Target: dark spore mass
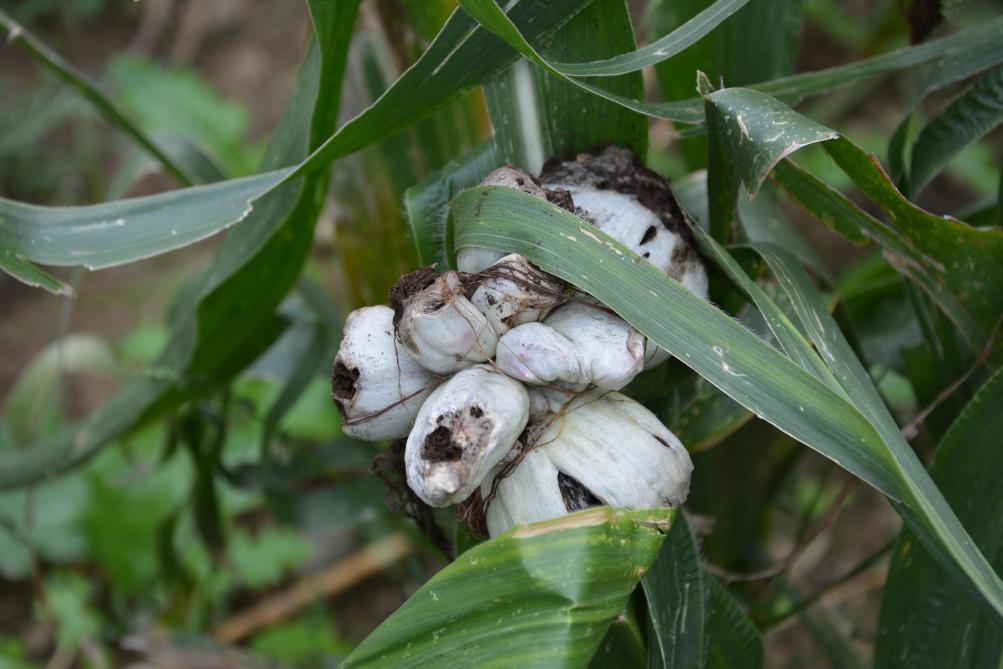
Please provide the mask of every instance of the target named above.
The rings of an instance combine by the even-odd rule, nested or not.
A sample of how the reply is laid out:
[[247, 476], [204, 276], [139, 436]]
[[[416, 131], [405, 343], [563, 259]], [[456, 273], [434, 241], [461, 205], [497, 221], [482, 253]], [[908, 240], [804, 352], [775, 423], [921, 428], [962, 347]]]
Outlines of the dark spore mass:
[[566, 508], [568, 512], [573, 512], [596, 506], [600, 506], [604, 503], [595, 496], [592, 492], [576, 479], [562, 472], [558, 472], [557, 479], [558, 485]]
[[462, 455], [462, 450], [459, 446], [452, 442], [450, 429], [444, 426], [439, 426], [425, 438], [422, 449], [422, 457], [426, 460], [433, 463], [446, 462], [454, 462], [460, 459]]

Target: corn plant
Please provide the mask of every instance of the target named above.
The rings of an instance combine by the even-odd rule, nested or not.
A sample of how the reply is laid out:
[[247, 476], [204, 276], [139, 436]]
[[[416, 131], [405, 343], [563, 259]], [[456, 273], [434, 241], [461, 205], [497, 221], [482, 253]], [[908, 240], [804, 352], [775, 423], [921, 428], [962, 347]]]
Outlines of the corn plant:
[[[167, 420], [183, 433], [201, 467], [195, 488], [212, 516], [214, 478], [234, 475], [216, 466], [222, 441], [192, 417], [191, 406], [224, 400], [237, 379], [295, 333], [302, 346], [281, 365], [282, 392], [267, 411], [258, 474], [264, 480], [276, 471], [268, 441], [314, 375], [331, 367], [339, 317], [324, 313], [325, 298], [303, 276], [318, 220], [338, 169], [372, 146], [388, 164], [417, 144], [427, 163], [390, 186], [364, 181], [357, 188], [392, 191], [391, 216], [405, 215], [415, 260], [392, 262], [375, 282], [384, 291], [398, 274], [424, 266], [455, 269], [459, 253], [472, 247], [522, 255], [532, 266], [590, 296], [675, 360], [666, 368], [641, 375], [623, 391], [652, 410], [693, 454], [699, 476], [701, 451], [739, 442], [756, 458], [749, 426], [808, 447], [883, 495], [904, 523], [889, 566], [876, 640], [876, 667], [989, 667], [1003, 662], [1003, 499], [996, 483], [1003, 472], [999, 330], [1003, 316], [1003, 224], [997, 196], [976, 209], [938, 216], [916, 204], [922, 192], [964, 147], [979, 141], [1003, 120], [1003, 16], [989, 16], [868, 58], [821, 70], [793, 72], [801, 38], [802, 3], [764, 0], [649, 0], [638, 31], [625, 0], [465, 0], [405, 4], [415, 32], [427, 36], [412, 65], [354, 116], [339, 124], [345, 67], [366, 55], [350, 48], [361, 0], [307, 0], [313, 30], [292, 98], [255, 175], [228, 179], [190, 144], [150, 133], [97, 84], [0, 11], [7, 38], [77, 91], [179, 184], [168, 192], [83, 206], [51, 207], [0, 199], [0, 269], [28, 285], [66, 296], [73, 289], [49, 267], [106, 268], [165, 254], [227, 230], [214, 261], [177, 296], [170, 311], [168, 340], [158, 357], [91, 416], [20, 448], [0, 451], [0, 489], [24, 489], [68, 475], [102, 451], [151, 424]], [[454, 521], [443, 552], [452, 559], [344, 658], [343, 667], [629, 666], [676, 667], [763, 667], [763, 632], [798, 611], [799, 603], [759, 610], [707, 568], [697, 524], [678, 508], [619, 509], [602, 505], [480, 539]], [[652, 128], [670, 131], [675, 149], [672, 188], [710, 280], [710, 300], [702, 299], [620, 242], [548, 199], [482, 181], [506, 163], [536, 176], [548, 161], [620, 146], [658, 168], [666, 150], [649, 142]], [[914, 101], [881, 157], [861, 148], [846, 129], [828, 126], [826, 105], [850, 87], [909, 80]], [[794, 211], [849, 243], [876, 251], [865, 271], [834, 275], [790, 220]], [[922, 328], [914, 347], [884, 355], [861, 334], [891, 302]], [[904, 421], [880, 381], [890, 366], [927, 408]], [[448, 150], [426, 133], [430, 124], [454, 124], [458, 113], [470, 131]], [[954, 99], [926, 120], [918, 111], [925, 98], [950, 87]], [[918, 436], [939, 444], [927, 467], [910, 442]], [[398, 229], [394, 239], [355, 240], [357, 252], [406, 239]], [[491, 135], [475, 137], [482, 92]], [[210, 545], [223, 541], [206, 516], [198, 527]], [[344, 436], [337, 444], [349, 455], [360, 446]], [[750, 468], [748, 486], [771, 486]], [[375, 429], [358, 437], [387, 439]], [[762, 460], [776, 455], [763, 443]]]

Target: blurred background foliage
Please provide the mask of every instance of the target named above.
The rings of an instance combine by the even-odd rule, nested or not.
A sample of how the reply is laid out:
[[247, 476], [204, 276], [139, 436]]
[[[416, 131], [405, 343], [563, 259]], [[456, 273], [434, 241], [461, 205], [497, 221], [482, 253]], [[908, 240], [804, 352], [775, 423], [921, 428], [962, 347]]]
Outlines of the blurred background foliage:
[[[343, 436], [329, 398], [327, 371], [344, 315], [357, 306], [383, 302], [396, 277], [418, 265], [403, 207], [404, 190], [469, 151], [491, 134], [481, 89], [422, 122], [336, 163], [306, 270], [282, 309], [294, 325], [225, 391], [186, 404], [169, 418], [142, 429], [60, 479], [0, 495], [0, 667], [113, 667], [142, 657], [153, 666], [332, 666], [447, 560], [432, 542], [385, 502], [386, 489], [368, 470], [376, 449]], [[900, 520], [875, 491], [854, 484], [845, 472], [734, 405], [700, 381], [672, 385], [683, 367], [677, 362], [634, 385], [634, 395], [660, 404], [662, 417], [676, 432], [694, 434], [695, 483], [687, 509], [706, 558], [765, 634], [769, 666], [858, 667], [872, 655], [882, 583]], [[110, 2], [106, 0], [25, 0], [0, 3], [17, 20], [106, 86], [143, 127], [165, 139], [187, 137], [219, 178], [253, 174], [289, 96], [310, 28], [304, 3], [257, 0]], [[154, 361], [169, 337], [164, 321], [172, 298], [220, 245], [216, 238], [169, 255], [96, 273], [64, 272], [79, 296], [72, 301], [34, 291], [0, 274], [0, 449], [22, 449], [101, 405], [124, 380]], [[80, 204], [160, 191], [176, 184], [77, 97], [12, 47], [0, 44], [0, 193], [9, 198], [43, 204]], [[871, 249], [858, 249], [809, 219], [768, 187], [755, 202], [742, 202], [763, 221], [779, 215], [794, 220], [815, 269], [829, 277], [836, 318], [865, 358], [900, 423], [908, 423], [972, 364], [936, 311], [914, 308], [925, 299]], [[791, 43], [772, 58], [750, 58], [765, 29], [733, 20], [645, 78], [649, 98], [684, 99], [694, 95], [693, 69], [733, 86], [856, 60], [906, 45], [916, 36], [899, 0], [803, 0], [802, 21], [777, 32]], [[352, 42], [340, 116], [344, 121], [365, 108], [418, 57], [452, 9], [448, 0], [365, 0]], [[875, 77], [805, 103], [800, 110], [883, 157], [920, 84], [913, 76]], [[404, 532], [410, 544], [405, 554], [328, 596], [307, 601], [234, 639], [220, 631], [241, 612], [391, 532]], [[960, 152], [916, 200], [933, 213], [985, 215], [997, 198], [1003, 137], [998, 129]], [[652, 121], [648, 164], [677, 180], [706, 165], [705, 138], [677, 139], [666, 121]], [[707, 4], [700, 0], [630, 2], [641, 40], [665, 34]], [[974, 390], [970, 383], [940, 403], [924, 421], [913, 443], [925, 460]], [[995, 1], [942, 2], [944, 22], [935, 31], [975, 24], [1000, 10]], [[816, 147], [799, 152], [794, 160], [868, 207], [826, 153]], [[932, 118], [963, 88], [957, 85], [922, 99], [915, 117]], [[717, 419], [705, 430], [695, 404]], [[450, 531], [456, 520], [443, 511], [440, 525]]]

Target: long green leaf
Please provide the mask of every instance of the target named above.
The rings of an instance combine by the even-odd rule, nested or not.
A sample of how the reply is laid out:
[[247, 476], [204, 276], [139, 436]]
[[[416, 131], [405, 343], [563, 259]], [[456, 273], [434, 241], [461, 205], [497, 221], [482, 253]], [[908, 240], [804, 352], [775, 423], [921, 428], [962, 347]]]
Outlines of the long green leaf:
[[575, 76], [613, 76], [638, 71], [643, 68], [669, 59], [694, 44], [747, 4], [750, 0], [717, 0], [715, 2], [670, 33], [637, 50], [611, 58], [599, 59], [589, 62], [553, 62], [554, 67], [566, 75]]
[[673, 514], [669, 508], [627, 512], [600, 507], [549, 521], [523, 526], [471, 548], [427, 582], [353, 651], [341, 667], [393, 667], [562, 667], [587, 666], [613, 620], [623, 611], [631, 592], [655, 559]]
[[0, 269], [28, 286], [41, 288], [51, 293], [58, 295], [73, 296], [74, 292], [72, 286], [62, 281], [32, 264], [19, 258], [0, 252]]
[[[767, 93], [791, 101], [824, 92], [870, 76], [931, 63], [945, 63], [978, 52], [981, 60], [989, 65], [1003, 62], [1003, 17], [935, 41], [902, 49], [844, 66], [776, 79], [750, 86]], [[698, 124], [702, 121], [702, 101], [698, 98], [679, 102], [661, 103], [638, 102], [587, 83], [576, 77], [569, 76], [535, 50], [525, 35], [521, 34], [517, 25], [491, 0], [460, 0], [461, 7], [482, 25], [501, 37], [514, 49], [553, 75], [611, 101], [643, 114], [680, 122]], [[576, 75], [594, 74], [583, 67]]]
[[[521, 59], [509, 69], [485, 83], [485, 96], [501, 160], [513, 163], [533, 173], [538, 173], [547, 157], [570, 157], [595, 147], [613, 144], [629, 147], [642, 157], [647, 153], [647, 121], [643, 116], [548, 75]], [[631, 51], [636, 45], [628, 9], [623, 0], [595, 0], [557, 32], [542, 50], [546, 57], [561, 58], [603, 57]], [[635, 101], [644, 97], [642, 76], [636, 72], [605, 80], [605, 88]]]
[[785, 105], [762, 93], [749, 89], [726, 89], [707, 95], [705, 100], [708, 141], [708, 188], [710, 232], [715, 239], [724, 240], [730, 238], [738, 204], [738, 186], [742, 185], [750, 195], [755, 194], [773, 167], [786, 156], [803, 147], [836, 138], [836, 132], [799, 114]]
[[704, 580], [708, 612], [706, 631], [707, 655], [705, 669], [762, 669], [764, 662], [763, 639], [756, 627], [725, 588], [715, 577], [707, 575]]
[[268, 172], [250, 177], [95, 205], [67, 207], [40, 207], [0, 198], [0, 248], [6, 254], [28, 261], [57, 266], [84, 266], [90, 269], [99, 269], [135, 261], [189, 245], [244, 220], [251, 211], [247, 202], [258, 194], [276, 186], [291, 171], [287, 169]]
[[990, 609], [1003, 619], [1003, 586], [970, 541], [909, 447], [903, 440], [887, 441], [861, 412], [844, 398], [711, 305], [706, 304], [644, 262], [639, 264], [625, 248], [584, 225], [581, 220], [543, 201], [509, 190], [480, 187], [463, 192], [451, 205], [457, 247], [473, 245], [521, 253], [537, 265], [596, 296], [636, 328], [737, 401], [784, 432], [815, 449], [888, 495], [907, 521], [971, 589], [980, 594]]
[[859, 210], [848, 199], [786, 160], [775, 172], [778, 183], [825, 221], [834, 222], [838, 231], [850, 230], [853, 239], [875, 239], [889, 253], [888, 257], [898, 269], [927, 291], [952, 319], [972, 348], [979, 351], [1003, 307], [1003, 263], [997, 262], [1003, 251], [1003, 231], [979, 230], [948, 217], [937, 217], [917, 207], [896, 190], [876, 159], [846, 139], [795, 112], [773, 98], [749, 89], [726, 89], [707, 96], [708, 129], [713, 126], [709, 175], [711, 220], [718, 231], [729, 229], [735, 216], [738, 182], [753, 192], [782, 157], [811, 142], [822, 142], [826, 151], [863, 192], [885, 211], [889, 220], [884, 223]]
[[[882, 602], [875, 654], [875, 666], [879, 668], [996, 667], [1003, 663], [1003, 628], [974, 603], [956, 590], [944, 570], [907, 529], [902, 531], [890, 567]], [[930, 475], [940, 487], [979, 547], [993, 564], [998, 573], [1003, 573], [1003, 496], [999, 496], [999, 482], [1003, 472], [1003, 457], [999, 437], [1003, 429], [1003, 372], [997, 372], [982, 388], [957, 419], [941, 443], [930, 466]]]
[[[441, 109], [513, 61], [517, 56], [494, 36], [481, 28], [461, 11], [455, 12], [417, 63], [401, 76], [372, 106], [334, 132], [331, 125], [315, 139], [326, 140], [310, 144], [317, 150], [274, 167], [299, 163], [295, 169], [280, 170], [243, 180], [231, 180], [209, 187], [218, 206], [211, 210], [191, 210], [190, 188], [142, 199], [138, 206], [134, 200], [64, 210], [57, 208], [37, 208], [5, 201], [6, 209], [0, 212], [4, 229], [13, 230], [2, 240], [4, 253], [22, 258], [31, 258], [40, 244], [45, 247], [46, 262], [59, 261], [66, 264], [83, 264], [83, 255], [73, 262], [72, 248], [51, 248], [45, 238], [49, 225], [78, 226], [77, 233], [105, 224], [115, 224], [117, 234], [98, 252], [93, 250], [92, 266], [105, 266], [178, 248], [182, 233], [181, 220], [191, 229], [189, 242], [246, 219], [260, 198], [306, 174], [325, 170], [330, 162], [393, 134]], [[513, 19], [533, 41], [546, 39], [586, 4], [588, 0], [564, 0], [556, 2], [521, 0], [510, 10]], [[150, 240], [153, 235], [161, 245], [158, 250]], [[137, 240], [145, 243], [139, 248], [131, 248]], [[154, 222], [160, 222], [156, 233], [153, 229]], [[121, 215], [120, 206], [129, 216]], [[143, 227], [134, 232], [133, 225]]]
[[[890, 501], [943, 565], [950, 567], [963, 583], [993, 614], [1003, 618], [1003, 583], [974, 546], [960, 523], [913, 453], [864, 370], [798, 265], [786, 256], [768, 247], [765, 255], [774, 267], [789, 297], [799, 310], [800, 320], [853, 406], [864, 416], [881, 437], [898, 481]], [[737, 193], [740, 183], [759, 184], [774, 164], [773, 158], [790, 153], [789, 147], [801, 144], [806, 131], [819, 133], [816, 124], [794, 113], [774, 99], [757, 92], [728, 89], [707, 96], [708, 129], [714, 117], [715, 132], [741, 136], [764, 154], [760, 159], [736, 161], [737, 166], [722, 167], [724, 156], [711, 157], [710, 169], [718, 168], [722, 175], [716, 181], [710, 173], [708, 184]], [[896, 190], [874, 160], [846, 139], [825, 140], [825, 149], [861, 190], [887, 211], [896, 229], [925, 255], [934, 259], [944, 250], [933, 247], [928, 220], [943, 221], [916, 208]], [[993, 258], [1003, 257], [1003, 253], [985, 246], [980, 250], [990, 255], [975, 260], [970, 253], [967, 268], [954, 261], [948, 267], [963, 278], [969, 274], [990, 285], [1003, 286], [1003, 281], [992, 281], [994, 274], [999, 277], [1003, 269]], [[992, 309], [991, 302], [1003, 300], [1003, 296], [971, 296], [961, 293], [957, 298], [985, 320], [996, 317], [1003, 309]], [[741, 114], [755, 114], [756, 125], [741, 121]], [[735, 213], [725, 212], [725, 223]], [[733, 142], [718, 149], [735, 148]], [[938, 266], [942, 274], [947, 271], [944, 265]], [[989, 236], [982, 243], [994, 241]], [[710, 146], [716, 146], [712, 136]]]
[[[428, 50], [375, 104], [333, 134], [331, 111], [319, 108], [313, 121], [315, 102], [336, 106], [357, 1], [311, 0], [320, 49], [304, 66], [297, 97], [276, 133], [261, 170], [275, 170], [299, 162], [299, 167], [277, 184], [264, 181], [262, 189], [247, 198], [230, 198], [226, 218], [251, 211], [225, 242], [215, 263], [198, 282], [190, 285], [179, 301], [169, 347], [152, 367], [81, 424], [20, 454], [17, 458], [0, 456], [0, 489], [17, 486], [65, 471], [137, 426], [232, 377], [262, 353], [280, 334], [287, 323], [273, 313], [296, 279], [310, 246], [316, 214], [323, 202], [324, 174], [314, 174], [332, 159], [380, 139], [444, 106], [475, 84], [512, 61], [516, 56], [493, 36], [478, 27], [462, 12], [455, 12]], [[564, 2], [523, 0], [511, 10], [521, 25], [532, 24], [530, 33], [542, 38], [550, 35], [579, 8], [583, 0]], [[165, 228], [178, 222], [174, 208], [158, 208]], [[156, 197], [183, 198], [183, 191]], [[294, 180], [308, 172], [307, 184]], [[311, 147], [326, 147], [309, 154]]]
[[0, 8], [0, 27], [6, 31], [8, 41], [21, 47], [40, 64], [73, 88], [113, 125], [128, 135], [163, 166], [165, 170], [183, 185], [200, 183], [198, 176], [173, 159], [169, 151], [150, 135], [110, 96], [102, 90], [101, 86], [49, 48], [43, 42], [26, 30], [4, 11]]
[[[81, 423], [16, 455], [0, 454], [0, 488], [15, 487], [66, 471], [139, 425], [226, 380], [257, 358], [281, 333], [287, 322], [273, 313], [295, 281], [311, 244], [314, 221], [322, 203], [326, 179], [312, 178], [282, 187], [263, 199], [225, 241], [213, 265], [181, 295], [173, 311], [170, 343], [157, 360], [109, 401]], [[354, 0], [314, 0], [310, 10], [323, 13], [326, 21], [317, 23], [317, 41], [308, 51], [294, 96], [266, 153], [262, 167], [267, 171], [298, 162], [331, 131], [329, 114], [320, 115], [319, 105], [338, 105], [348, 43], [358, 2]]]
[[706, 604], [704, 580], [708, 577], [702, 566], [700, 553], [692, 533], [684, 517], [680, 515], [675, 519], [662, 547], [661, 553], [649, 572], [645, 574], [641, 581], [645, 596], [649, 622], [648, 669], [703, 669], [705, 646], [704, 632], [706, 617]]
[[[476, 187], [460, 194], [451, 205], [456, 247], [479, 246], [521, 253], [545, 270], [571, 282], [597, 297], [639, 330], [741, 404], [785, 432], [814, 447], [885, 492], [893, 495], [894, 477], [877, 435], [863, 417], [838, 395], [723, 312], [695, 296], [646, 263], [635, 262], [635, 256], [607, 236], [589, 228], [580, 219], [545, 202], [493, 187]], [[671, 318], [669, 314], [687, 314], [687, 318]]]
[[977, 81], [937, 117], [925, 126], [913, 147], [907, 193], [914, 198], [957, 153], [1001, 123], [1003, 119], [1003, 67], [997, 67]]

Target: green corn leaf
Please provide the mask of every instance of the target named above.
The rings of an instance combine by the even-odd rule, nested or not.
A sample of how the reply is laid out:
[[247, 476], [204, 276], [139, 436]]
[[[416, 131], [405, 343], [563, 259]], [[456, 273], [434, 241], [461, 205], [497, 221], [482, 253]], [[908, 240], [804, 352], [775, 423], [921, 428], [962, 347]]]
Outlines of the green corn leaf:
[[413, 238], [417, 248], [420, 262], [422, 266], [438, 263], [444, 268], [450, 265], [446, 252], [448, 247], [446, 237], [449, 201], [461, 191], [477, 184], [493, 169], [501, 163], [494, 140], [489, 140], [476, 148], [461, 159], [451, 162], [406, 191], [404, 202]]
[[28, 286], [41, 288], [56, 295], [70, 296], [74, 295], [73, 287], [30, 263], [15, 256], [0, 253], [0, 270], [15, 278]]
[[[332, 134], [333, 125], [317, 125], [326, 129], [312, 138], [313, 153], [271, 167], [272, 171], [248, 179], [232, 180], [209, 186], [216, 207], [192, 210], [193, 199], [190, 188], [150, 197], [65, 210], [51, 207], [36, 207], [0, 200], [0, 230], [9, 230], [0, 242], [3, 252], [23, 259], [46, 258], [38, 261], [56, 264], [84, 264], [85, 257], [72, 255], [75, 249], [56, 246], [56, 235], [45, 241], [50, 225], [65, 226], [79, 234], [113, 223], [117, 234], [99, 251], [86, 249], [91, 267], [108, 266], [179, 248], [183, 220], [189, 243], [241, 221], [246, 225], [247, 217], [262, 197], [304, 175], [323, 171], [332, 161], [389, 136], [459, 99], [462, 95], [515, 60], [516, 54], [460, 11], [456, 11], [417, 63], [401, 76], [373, 105]], [[546, 39], [586, 4], [588, 0], [564, 0], [557, 2], [522, 0], [511, 8], [512, 17], [533, 41]], [[331, 124], [327, 114], [317, 120]], [[312, 3], [313, 11], [324, 3]], [[299, 162], [294, 170], [284, 167]], [[152, 237], [162, 246], [154, 248]], [[138, 239], [143, 246], [133, 248]], [[318, 22], [325, 29], [331, 24]]]
[[[945, 571], [908, 530], [903, 530], [895, 549], [882, 601], [875, 654], [875, 666], [879, 668], [996, 667], [1003, 661], [1003, 628], [972, 601], [957, 591]], [[1003, 498], [998, 494], [1000, 478], [1003, 474], [1003, 451], [999, 447], [999, 436], [1003, 430], [1003, 372], [997, 372], [981, 389], [957, 419], [942, 441], [930, 466], [930, 475], [940, 487], [979, 547], [990, 560], [998, 573], [1003, 573]]]
[[775, 172], [777, 182], [810, 210], [842, 232], [849, 231], [851, 240], [873, 239], [883, 247], [893, 265], [930, 294], [957, 326], [973, 350], [980, 351], [1003, 307], [1003, 290], [986, 290], [986, 286], [1003, 286], [1003, 263], [997, 262], [1003, 251], [1003, 233], [998, 230], [978, 230], [949, 217], [937, 217], [915, 206], [896, 189], [876, 160], [847, 139], [793, 111], [769, 96], [747, 89], [725, 89], [707, 96], [708, 128], [714, 127], [710, 140], [711, 150], [709, 176], [711, 222], [723, 236], [734, 220], [739, 182], [752, 194], [782, 157], [812, 142], [823, 142], [824, 149], [855, 184], [887, 214], [889, 223], [882, 222], [861, 211], [846, 198], [786, 160]]
[[[285, 328], [286, 321], [274, 313], [297, 278], [311, 243], [313, 225], [322, 202], [326, 179], [311, 176], [304, 182], [286, 185], [265, 198], [226, 239], [214, 264], [182, 294], [173, 310], [170, 344], [153, 364], [83, 422], [37, 444], [17, 455], [0, 455], [0, 488], [15, 487], [66, 471], [136, 427], [231, 378], [266, 350]], [[316, 43], [309, 49], [293, 99], [264, 157], [263, 169], [270, 170], [299, 161], [332, 130], [324, 125], [333, 116], [315, 114], [316, 105], [337, 105], [349, 38], [358, 1], [315, 0], [310, 9], [316, 12], [336, 12], [318, 25]], [[178, 197], [186, 191], [176, 191], [162, 197]]]
[[46, 46], [43, 42], [26, 30], [4, 11], [0, 8], [0, 28], [6, 31], [8, 41], [21, 47], [40, 64], [70, 86], [114, 126], [121, 130], [146, 151], [170, 174], [184, 186], [201, 182], [197, 174], [188, 169], [183, 163], [176, 161], [169, 151], [154, 137], [149, 134], [110, 96], [98, 84]]
[[706, 637], [707, 648], [705, 669], [761, 669], [764, 665], [764, 652], [762, 636], [752, 622], [723, 585], [714, 576], [706, 575], [704, 580], [707, 612]]
[[803, 147], [836, 138], [836, 132], [797, 113], [789, 107], [765, 94], [749, 89], [725, 89], [708, 95], [705, 99], [708, 140], [708, 188], [710, 232], [715, 239], [726, 240], [731, 236], [731, 228], [737, 212], [739, 184], [751, 195], [756, 193], [769, 173], [784, 157]]
[[357, 647], [341, 666], [346, 669], [388, 667], [554, 667], [587, 666], [614, 619], [621, 614], [635, 585], [657, 556], [674, 511], [666, 508], [627, 512], [600, 507], [545, 522], [523, 526], [467, 550], [459, 558], [429, 580]]
[[[180, 299], [169, 348], [152, 367], [81, 424], [19, 455], [16, 462], [0, 457], [0, 488], [16, 486], [63, 472], [100, 450], [105, 444], [189, 398], [231, 378], [263, 352], [279, 335], [287, 323], [273, 312], [294, 283], [308, 251], [326, 180], [322, 171], [331, 160], [383, 138], [457, 99], [468, 89], [513, 62], [515, 54], [461, 12], [455, 12], [423, 55], [377, 102], [332, 135], [334, 114], [323, 105], [336, 105], [357, 1], [315, 0], [309, 4], [321, 47], [304, 66], [298, 96], [290, 105], [291, 112], [277, 130], [258, 176], [260, 187], [234, 196], [233, 191], [246, 188], [246, 179], [213, 185], [222, 205], [207, 224], [224, 225], [246, 216], [224, 243], [216, 263]], [[583, 5], [585, 0], [562, 2], [522, 0], [512, 9], [513, 15], [536, 38], [546, 38]], [[185, 202], [187, 189], [145, 199], [146, 206], [156, 209], [166, 230], [179, 221], [177, 208], [160, 206], [164, 199]], [[90, 222], [107, 220], [82, 207], [78, 213]], [[283, 167], [300, 162], [294, 171]], [[55, 216], [58, 209], [45, 210]]]
[[591, 62], [554, 62], [554, 67], [569, 76], [613, 76], [638, 71], [645, 67], [666, 61], [695, 43], [718, 27], [722, 22], [747, 4], [750, 0], [717, 0], [676, 29], [645, 46], [628, 53], [609, 58], [597, 59]]
[[[521, 58], [514, 66], [485, 85], [486, 99], [502, 160], [513, 163], [533, 173], [538, 173], [546, 158], [569, 158], [583, 151], [612, 144], [628, 147], [643, 158], [647, 152], [647, 121], [643, 116], [534, 68]], [[595, 0], [558, 31], [541, 51], [545, 58], [574, 59], [610, 56], [632, 51], [636, 45], [628, 8], [623, 0]], [[644, 95], [643, 81], [639, 71], [604, 80], [604, 89], [629, 99], [640, 100]]]
[[250, 177], [95, 205], [64, 207], [35, 206], [0, 198], [0, 247], [5, 253], [28, 261], [55, 266], [84, 266], [90, 269], [100, 269], [134, 261], [180, 248], [206, 238], [246, 218], [250, 211], [248, 203], [254, 196], [277, 185], [290, 170], [278, 170]]
[[[926, 44], [906, 48], [840, 67], [785, 77], [752, 85], [756, 89], [789, 101], [793, 101], [830, 90], [870, 76], [932, 63], [942, 65], [978, 52], [980, 61], [991, 65], [1003, 62], [1003, 17]], [[515, 50], [556, 77], [637, 112], [678, 122], [698, 124], [702, 121], [702, 100], [696, 99], [666, 103], [639, 102], [611, 92], [566, 74], [554, 64], [544, 59], [514, 22], [491, 0], [460, 0], [460, 6], [482, 25], [501, 37]], [[582, 68], [576, 75], [594, 74]]]
[[[943, 564], [951, 568], [965, 586], [995, 615], [1003, 614], [1003, 583], [972, 544], [965, 531], [905, 441], [871, 381], [801, 269], [790, 257], [767, 245], [765, 255], [797, 311], [801, 324], [842, 388], [847, 398], [881, 436], [885, 451], [891, 458], [898, 482], [890, 499], [895, 507]], [[727, 89], [707, 96], [708, 129], [732, 137], [738, 135], [751, 145], [761, 146], [764, 157], [752, 160], [736, 159], [737, 166], [724, 164], [724, 155], [710, 157], [710, 170], [718, 169], [720, 176], [708, 175], [709, 187], [737, 193], [740, 184], [760, 184], [779, 156], [789, 154], [789, 147], [802, 145], [811, 132], [820, 137], [824, 131], [772, 98], [757, 92]], [[945, 250], [932, 247], [931, 220], [942, 226], [950, 223], [919, 210], [895, 190], [874, 159], [844, 138], [822, 139], [830, 156], [864, 193], [885, 210], [897, 231], [914, 243], [909, 259], [921, 254], [933, 259], [941, 274], [954, 273], [963, 281], [968, 274], [973, 280], [1003, 286], [999, 275], [1003, 270], [998, 261], [1003, 247], [991, 248], [992, 237], [983, 237], [981, 263], [974, 260], [970, 249], [966, 268], [959, 262], [937, 262]], [[956, 297], [985, 323], [996, 319], [1003, 308], [991, 304], [1003, 300], [998, 294], [983, 298], [985, 283], [979, 283], [978, 295], [968, 295], [962, 290]], [[720, 151], [736, 149], [734, 142], [715, 142], [712, 134], [709, 146]], [[730, 224], [734, 207], [719, 210], [725, 224]], [[755, 113], [755, 124], [740, 121], [739, 115]], [[954, 295], [937, 283], [933, 282], [938, 293]], [[979, 233], [955, 221], [957, 228]], [[957, 239], [943, 242], [949, 248]], [[971, 333], [988, 337], [988, 331]], [[712, 220], [714, 196], [711, 192]]]
[[909, 172], [907, 194], [914, 197], [941, 171], [948, 161], [963, 149], [1003, 122], [1003, 67], [997, 67], [976, 82], [921, 131], [912, 150], [911, 166]]
[[641, 580], [648, 613], [648, 668], [653, 669], [701, 669], [704, 665], [705, 647], [706, 601], [704, 580], [709, 578], [702, 566], [700, 553], [692, 533], [684, 517], [680, 515], [674, 520], [658, 558]]
[[[741, 404], [785, 432], [823, 452], [880, 489], [891, 493], [895, 478], [875, 432], [861, 415], [836, 393], [718, 309], [695, 296], [646, 263], [636, 262], [633, 254], [607, 236], [587, 227], [582, 220], [538, 199], [498, 187], [476, 187], [459, 194], [450, 207], [456, 247], [479, 246], [523, 254], [535, 264], [591, 293], [639, 330]], [[666, 314], [687, 313], [686, 319], [666, 318]]]
[[[471, 245], [521, 253], [537, 265], [592, 294], [640, 331], [745, 407], [784, 432], [824, 454], [889, 497], [913, 529], [918, 532], [969, 589], [979, 593], [990, 610], [1003, 619], [1003, 586], [977, 551], [902, 437], [892, 438], [848, 400], [711, 305], [704, 302], [645, 263], [640, 263], [622, 246], [587, 226], [578, 218], [536, 198], [510, 190], [480, 186], [462, 193], [454, 200], [451, 209], [457, 247]], [[672, 318], [669, 314], [686, 314], [686, 318]]]

